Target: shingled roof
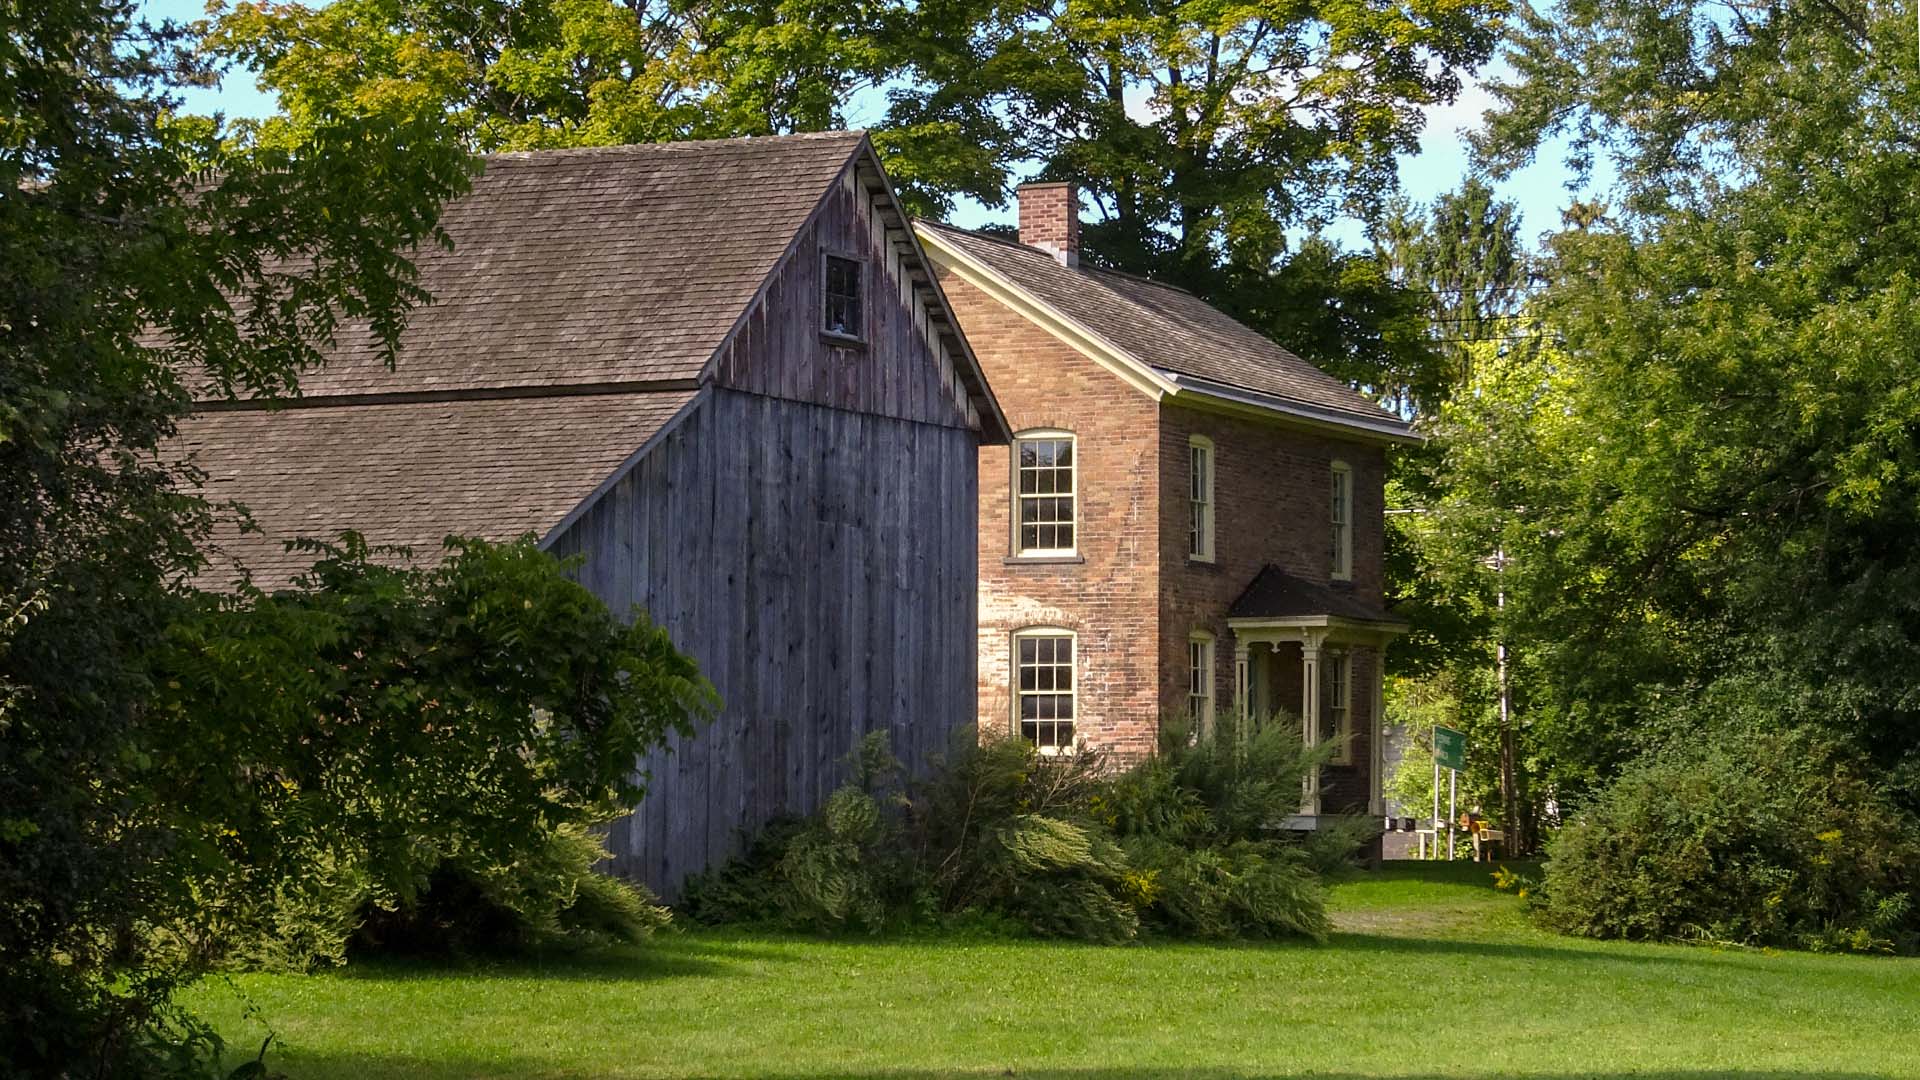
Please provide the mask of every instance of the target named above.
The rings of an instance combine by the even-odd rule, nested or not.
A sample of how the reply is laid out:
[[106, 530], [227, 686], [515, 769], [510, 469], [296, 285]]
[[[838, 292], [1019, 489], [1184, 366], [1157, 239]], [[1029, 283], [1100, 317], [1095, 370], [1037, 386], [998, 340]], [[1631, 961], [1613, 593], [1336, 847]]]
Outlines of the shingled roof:
[[345, 326], [324, 368], [302, 376], [302, 397], [562, 386], [604, 386], [695, 379], [865, 137], [860, 131], [790, 136], [510, 153], [489, 156], [470, 193], [446, 205], [441, 220], [454, 248], [427, 247], [413, 254], [420, 284], [433, 300], [411, 312], [396, 367], [388, 370], [364, 321]]
[[[263, 532], [215, 534], [210, 584], [225, 584], [238, 562], [265, 588], [283, 584], [312, 559], [284, 553], [284, 541], [356, 529], [374, 543], [405, 545], [432, 559], [446, 533], [501, 539], [546, 534], [676, 417], [694, 397], [710, 363], [850, 161], [872, 152], [862, 132], [494, 154], [468, 194], [447, 204], [440, 219], [454, 246], [414, 252], [420, 283], [433, 301], [412, 311], [391, 370], [364, 322], [344, 327], [323, 368], [302, 375], [298, 400], [275, 403], [224, 400], [204, 386], [176, 444], [208, 478], [207, 495], [244, 503]], [[959, 375], [995, 423], [1004, 423], [976, 367]]]
[[1329, 617], [1355, 622], [1379, 624], [1385, 626], [1405, 626], [1404, 622], [1381, 607], [1348, 591], [1290, 574], [1273, 564], [1267, 564], [1229, 608], [1228, 620], [1254, 620]]
[[1340, 426], [1355, 428], [1400, 441], [1413, 439], [1408, 425], [1347, 385], [1188, 292], [1143, 278], [1084, 266], [1067, 267], [1046, 252], [1006, 239], [925, 221], [915, 223], [937, 257], [952, 255], [1020, 290], [1087, 337], [1162, 379], [1170, 391], [1238, 399]]
[[244, 533], [223, 526], [211, 540], [210, 584], [225, 584], [241, 565], [264, 587], [280, 586], [313, 563], [312, 555], [286, 552], [285, 541], [304, 537], [330, 539], [349, 526], [376, 544], [408, 546], [422, 559], [436, 561], [443, 538], [450, 534], [505, 540], [529, 533], [542, 538], [678, 414], [695, 394], [684, 391], [347, 404], [270, 411], [254, 409], [199, 413], [181, 423], [179, 442], [206, 477], [205, 496], [216, 500], [237, 499], [247, 507], [261, 531]]

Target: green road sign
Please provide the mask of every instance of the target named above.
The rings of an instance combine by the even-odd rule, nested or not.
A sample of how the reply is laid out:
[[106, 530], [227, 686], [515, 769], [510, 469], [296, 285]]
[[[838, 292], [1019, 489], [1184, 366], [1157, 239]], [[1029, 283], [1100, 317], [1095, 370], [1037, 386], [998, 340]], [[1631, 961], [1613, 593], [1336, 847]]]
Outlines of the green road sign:
[[1466, 753], [1466, 733], [1457, 730], [1436, 726], [1433, 730], [1433, 747], [1435, 759], [1440, 766], [1457, 771], [1463, 771], [1465, 767]]

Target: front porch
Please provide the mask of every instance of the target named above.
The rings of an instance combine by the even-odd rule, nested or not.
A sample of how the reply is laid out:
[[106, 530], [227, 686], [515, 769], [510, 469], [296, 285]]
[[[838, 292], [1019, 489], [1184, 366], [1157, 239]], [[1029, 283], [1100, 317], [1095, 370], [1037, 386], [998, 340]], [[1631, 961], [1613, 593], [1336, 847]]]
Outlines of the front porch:
[[1326, 818], [1381, 814], [1384, 649], [1392, 638], [1406, 631], [1405, 624], [1351, 593], [1297, 578], [1269, 564], [1234, 604], [1227, 621], [1234, 638], [1235, 710], [1240, 732], [1297, 710], [1303, 741], [1311, 748], [1336, 739], [1341, 743], [1328, 764], [1304, 778], [1300, 812], [1285, 823], [1287, 828], [1314, 829]]

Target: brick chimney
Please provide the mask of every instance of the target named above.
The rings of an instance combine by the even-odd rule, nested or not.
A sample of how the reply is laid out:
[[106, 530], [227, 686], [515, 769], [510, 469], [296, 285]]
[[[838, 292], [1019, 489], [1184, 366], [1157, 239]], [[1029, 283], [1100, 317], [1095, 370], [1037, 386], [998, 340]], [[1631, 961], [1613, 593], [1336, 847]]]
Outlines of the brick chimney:
[[1080, 242], [1078, 190], [1072, 183], [1049, 182], [1021, 184], [1016, 191], [1020, 243], [1048, 253], [1066, 267], [1077, 268]]

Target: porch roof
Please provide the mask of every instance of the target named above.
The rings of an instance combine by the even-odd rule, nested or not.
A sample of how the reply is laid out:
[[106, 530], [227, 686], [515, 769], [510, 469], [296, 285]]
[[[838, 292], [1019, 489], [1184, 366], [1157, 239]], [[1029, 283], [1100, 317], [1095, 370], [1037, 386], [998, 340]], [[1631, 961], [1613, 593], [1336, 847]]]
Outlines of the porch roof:
[[1382, 606], [1356, 595], [1352, 592], [1290, 574], [1273, 564], [1267, 564], [1233, 603], [1228, 612], [1228, 622], [1311, 619], [1328, 619], [1373, 625], [1387, 630], [1404, 628], [1406, 623], [1390, 613]]

